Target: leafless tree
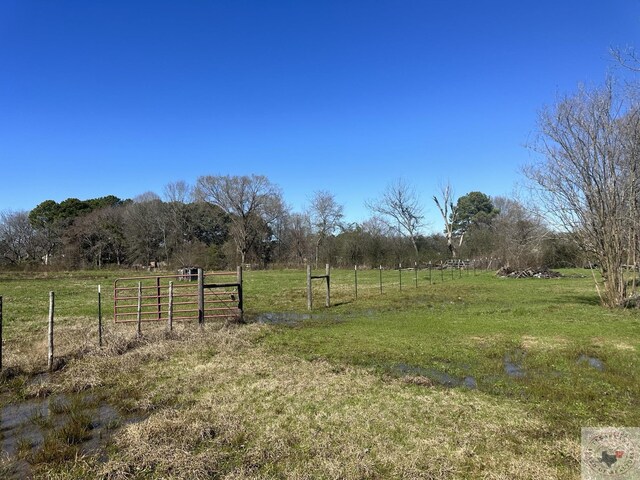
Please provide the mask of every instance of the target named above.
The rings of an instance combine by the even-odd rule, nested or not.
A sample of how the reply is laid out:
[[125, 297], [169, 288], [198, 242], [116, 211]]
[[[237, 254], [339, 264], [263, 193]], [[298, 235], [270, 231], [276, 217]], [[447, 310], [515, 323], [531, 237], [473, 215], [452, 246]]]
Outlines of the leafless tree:
[[542, 111], [539, 117], [539, 137], [533, 148], [544, 156], [540, 162], [527, 168], [525, 172], [540, 194], [550, 219], [573, 234], [583, 249], [592, 254], [600, 268], [604, 282], [604, 292], [598, 290], [605, 305], [616, 306], [624, 304], [627, 298], [627, 291], [623, 268], [627, 254], [629, 231], [636, 222], [630, 216], [637, 203], [638, 192], [637, 187], [637, 136], [639, 105], [615, 91], [613, 83], [609, 81], [603, 87], [590, 90], [582, 87], [575, 95], [563, 98], [555, 105]]
[[440, 188], [440, 199], [437, 195], [432, 197], [443, 219], [445, 229], [444, 230], [448, 248], [450, 253], [454, 259], [457, 255], [457, 250], [462, 244], [464, 236], [463, 232], [457, 240], [457, 245], [455, 245], [456, 241], [454, 237], [455, 231], [454, 226], [457, 220], [457, 209], [454, 200], [454, 193], [450, 183], [448, 183]]
[[7, 261], [13, 264], [19, 264], [26, 261], [37, 262], [40, 260], [38, 256], [40, 252], [38, 248], [37, 233], [29, 221], [28, 212], [24, 211], [4, 211], [0, 213], [0, 255]]
[[628, 46], [624, 48], [614, 47], [613, 46], [610, 50], [611, 55], [618, 64], [631, 71], [636, 72], [640, 72], [640, 57], [636, 51], [633, 47]]
[[192, 187], [188, 185], [185, 181], [180, 180], [165, 185], [163, 192], [165, 201], [169, 203], [173, 203], [184, 204], [188, 203], [192, 198], [193, 191]]
[[161, 250], [166, 250], [166, 236], [167, 230], [164, 206], [158, 195], [152, 192], [147, 192], [134, 198], [133, 202], [127, 205], [124, 212], [124, 229], [129, 245], [131, 260], [147, 267], [151, 262], [161, 259]]
[[541, 218], [529, 207], [525, 207], [522, 203], [512, 198], [497, 197], [493, 199], [495, 206], [500, 212], [493, 221], [492, 232], [494, 247], [493, 256], [498, 259], [500, 264], [518, 270], [540, 266], [542, 251], [541, 247], [543, 240], [548, 236], [549, 231], [542, 222]]
[[388, 226], [409, 239], [414, 249], [416, 257], [418, 256], [418, 249], [416, 239], [424, 220], [423, 209], [418, 196], [413, 187], [401, 179], [399, 179], [389, 184], [379, 199], [372, 201], [367, 201], [365, 204], [373, 213], [380, 216], [388, 225]]
[[288, 218], [288, 231], [290, 255], [295, 263], [302, 264], [307, 261], [312, 249], [311, 242], [312, 235], [311, 222], [307, 214], [297, 213], [293, 213]]
[[169, 235], [167, 235], [167, 248], [178, 250], [185, 250], [185, 246], [191, 239], [189, 233], [190, 228], [188, 214], [189, 210], [187, 204], [193, 197], [193, 189], [183, 180], [166, 184], [163, 191], [165, 202], [165, 209], [168, 217], [167, 220], [169, 224]]
[[323, 190], [315, 192], [310, 204], [309, 210], [311, 222], [316, 237], [315, 244], [315, 268], [318, 269], [319, 246], [326, 238], [334, 233], [340, 227], [343, 216], [343, 206], [336, 201], [334, 195], [327, 191]]
[[255, 243], [264, 238], [265, 226], [270, 227], [282, 214], [285, 208], [280, 189], [269, 181], [267, 177], [259, 175], [249, 176], [202, 176], [197, 179], [196, 197], [217, 206], [229, 215], [231, 224], [230, 232], [241, 258], [241, 262], [245, 264], [246, 256]]

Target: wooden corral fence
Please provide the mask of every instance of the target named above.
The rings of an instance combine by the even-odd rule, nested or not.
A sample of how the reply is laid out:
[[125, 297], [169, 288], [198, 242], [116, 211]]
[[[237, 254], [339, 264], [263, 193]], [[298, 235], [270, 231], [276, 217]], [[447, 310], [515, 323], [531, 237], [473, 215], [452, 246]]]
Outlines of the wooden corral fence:
[[197, 269], [197, 274], [185, 274], [154, 276], [143, 276], [117, 279], [114, 283], [114, 319], [115, 323], [138, 322], [136, 323], [165, 321], [169, 322], [197, 320], [202, 326], [206, 319], [240, 317], [243, 313], [242, 268], [238, 266], [237, 271], [215, 272], [204, 273], [202, 269]]

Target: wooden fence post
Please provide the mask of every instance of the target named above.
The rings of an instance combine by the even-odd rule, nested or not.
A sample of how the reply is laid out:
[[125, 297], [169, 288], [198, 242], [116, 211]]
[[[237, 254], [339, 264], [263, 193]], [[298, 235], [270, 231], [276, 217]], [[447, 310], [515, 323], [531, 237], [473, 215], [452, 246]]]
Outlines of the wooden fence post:
[[312, 310], [312, 295], [311, 274], [311, 265], [307, 263], [307, 304], [308, 310]]
[[173, 328], [173, 320], [174, 298], [174, 286], [173, 281], [169, 281], [169, 288], [168, 311], [168, 326], [169, 332], [171, 332]]
[[402, 289], [402, 265], [400, 262], [399, 267], [399, 286], [400, 292]]
[[379, 269], [379, 278], [380, 290], [380, 294], [384, 293], [383, 292], [382, 272], [382, 267], [380, 264]]
[[326, 301], [325, 303], [326, 307], [330, 307], [330, 265], [326, 263], [326, 284], [327, 288], [326, 293]]
[[418, 269], [417, 262], [414, 262], [415, 281], [415, 287], [418, 288]]
[[54, 316], [55, 296], [53, 290], [49, 294], [49, 306], [48, 329], [48, 367], [49, 373], [53, 371], [54, 342]]
[[101, 287], [102, 286], [98, 285], [98, 333], [99, 347], [102, 348], [103, 344], [103, 337], [102, 339], [103, 334], [102, 319], [101, 296]]
[[202, 268], [198, 268], [197, 272], [198, 278], [198, 320], [200, 327], [204, 327], [204, 318], [205, 314], [204, 309], [205, 302], [204, 301], [204, 276]]
[[238, 294], [238, 308], [240, 311], [241, 318], [243, 315], [243, 270], [241, 265], [237, 267], [237, 272]]
[[142, 283], [138, 281], [137, 300], [137, 337], [140, 338], [142, 334], [141, 324], [142, 310]]
[[429, 282], [431, 286], [433, 284], [432, 277], [432, 265], [430, 260], [429, 265]]
[[354, 266], [355, 285], [355, 298], [357, 301], [358, 293], [358, 286], [357, 269], [357, 265]]

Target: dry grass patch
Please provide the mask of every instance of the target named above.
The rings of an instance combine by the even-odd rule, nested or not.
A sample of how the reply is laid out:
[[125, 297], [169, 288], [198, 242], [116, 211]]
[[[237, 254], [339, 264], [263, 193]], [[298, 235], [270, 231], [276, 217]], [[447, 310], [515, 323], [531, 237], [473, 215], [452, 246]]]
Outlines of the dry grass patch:
[[[338, 368], [324, 361], [309, 362], [295, 357], [270, 354], [252, 342], [251, 337], [259, 334], [260, 327], [251, 326], [241, 334], [224, 330], [190, 342], [188, 350], [183, 344], [144, 346], [118, 358], [105, 358], [106, 363], [147, 355], [143, 378], [152, 389], [137, 400], [139, 407], [145, 408], [145, 398], [154, 397], [163, 406], [151, 410], [147, 420], [125, 426], [114, 438], [117, 452], [106, 464], [93, 463], [92, 470], [105, 478], [358, 478], [564, 478], [571, 469], [577, 470], [576, 440], [548, 436], [544, 422], [514, 402], [498, 400], [478, 392], [408, 385], [401, 380], [384, 379], [359, 368]], [[159, 354], [162, 349], [171, 350], [170, 355], [160, 354], [158, 363], [147, 349]], [[209, 358], [203, 358], [201, 347], [208, 347]], [[174, 407], [165, 406], [177, 401]]]
[[560, 337], [537, 337], [525, 335], [521, 338], [522, 347], [526, 350], [537, 350], [544, 351], [565, 348], [569, 343], [567, 339]]

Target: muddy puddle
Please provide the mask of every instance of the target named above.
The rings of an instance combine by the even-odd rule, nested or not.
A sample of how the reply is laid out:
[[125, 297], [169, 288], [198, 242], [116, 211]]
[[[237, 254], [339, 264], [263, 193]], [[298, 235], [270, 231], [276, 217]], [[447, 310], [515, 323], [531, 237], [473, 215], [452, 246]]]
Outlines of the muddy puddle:
[[307, 313], [285, 312], [264, 312], [266, 313], [252, 314], [248, 314], [244, 315], [244, 321], [247, 323], [257, 323], [273, 325], [277, 325], [294, 326], [306, 321], [316, 321], [339, 322], [345, 321], [350, 317], [346, 316], [331, 315], [326, 313], [317, 313], [311, 314]]
[[462, 387], [472, 389], [477, 389], [477, 382], [475, 378], [471, 376], [459, 377], [455, 377], [445, 372], [436, 369], [414, 366], [403, 363], [399, 363], [394, 365], [391, 369], [394, 374], [401, 376], [412, 376], [425, 377], [438, 384], [449, 388]]
[[0, 408], [0, 447], [2, 458], [2, 468], [0, 472], [13, 478], [29, 478], [31, 469], [30, 462], [37, 462], [39, 457], [47, 456], [45, 444], [50, 441], [73, 448], [76, 455], [93, 454], [102, 451], [108, 442], [113, 430], [124, 424], [141, 420], [122, 416], [115, 408], [88, 395], [82, 397], [78, 396], [53, 395], [42, 399], [31, 399], [18, 403], [13, 403]]
[[[432, 382], [439, 385], [450, 388], [459, 388], [478, 389], [478, 381], [475, 377], [470, 375], [460, 376], [454, 376], [444, 371], [433, 368], [416, 366], [403, 363], [398, 363], [390, 367], [391, 372], [396, 376], [423, 377], [427, 378]], [[502, 363], [503, 371], [506, 376], [513, 379], [521, 379], [526, 377], [527, 373], [522, 364], [525, 354], [524, 350], [515, 350], [505, 354]], [[483, 378], [482, 381], [485, 385], [501, 382], [504, 378], [503, 376], [493, 376]], [[471, 366], [467, 364], [458, 365], [459, 369], [467, 372], [471, 370]]]
[[527, 375], [522, 365], [523, 359], [524, 361], [525, 352], [521, 350], [515, 350], [504, 355], [503, 362], [504, 370], [507, 375], [512, 378], [523, 378]]
[[294, 325], [298, 323], [320, 317], [309, 314], [305, 314], [288, 312], [268, 312], [254, 315], [245, 315], [245, 321], [248, 323], [258, 323], [276, 325]]
[[605, 365], [603, 361], [597, 358], [582, 354], [577, 361], [578, 364], [585, 364], [592, 368], [593, 368], [599, 371], [604, 371]]

